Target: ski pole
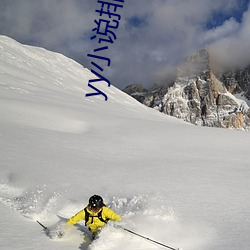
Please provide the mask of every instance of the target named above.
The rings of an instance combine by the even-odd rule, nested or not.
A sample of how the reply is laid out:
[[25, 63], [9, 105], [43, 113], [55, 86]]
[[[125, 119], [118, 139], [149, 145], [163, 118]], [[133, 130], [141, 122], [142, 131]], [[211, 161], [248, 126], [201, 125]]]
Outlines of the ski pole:
[[144, 236], [130, 230], [125, 228], [121, 228], [124, 230], [130, 233], [145, 239], [152, 242], [167, 248], [173, 250], [181, 250], [178, 248], [174, 248], [166, 245], [162, 243], [156, 241]]
[[42, 224], [42, 223], [37, 220], [37, 223], [43, 227], [45, 231], [49, 229], [48, 228]]

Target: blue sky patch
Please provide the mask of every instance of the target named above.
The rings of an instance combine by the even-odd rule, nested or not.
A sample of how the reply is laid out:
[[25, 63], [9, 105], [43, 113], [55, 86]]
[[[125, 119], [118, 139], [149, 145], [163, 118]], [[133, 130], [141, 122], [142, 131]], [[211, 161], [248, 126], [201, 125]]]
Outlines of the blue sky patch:
[[205, 24], [206, 29], [212, 29], [222, 25], [226, 20], [228, 20], [233, 17], [238, 23], [241, 23], [244, 12], [248, 9], [249, 0], [239, 0], [238, 3], [237, 9], [232, 10], [232, 12], [228, 13], [223, 12], [223, 10], [214, 12], [209, 21]]
[[138, 28], [136, 27], [140, 27], [146, 25], [146, 19], [145, 17], [141, 17], [134, 15], [136, 16], [133, 16], [127, 19], [127, 22], [130, 26]]

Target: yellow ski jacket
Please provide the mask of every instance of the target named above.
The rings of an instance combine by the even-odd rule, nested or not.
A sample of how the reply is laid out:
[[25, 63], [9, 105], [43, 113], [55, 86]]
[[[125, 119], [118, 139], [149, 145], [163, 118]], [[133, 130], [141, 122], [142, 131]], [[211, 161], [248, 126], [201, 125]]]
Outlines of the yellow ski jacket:
[[[95, 233], [107, 223], [103, 222], [109, 220], [121, 222], [121, 217], [112, 210], [109, 208], [105, 206], [103, 206], [99, 211], [95, 212], [91, 211], [88, 207], [85, 208], [89, 214], [89, 216], [88, 221], [85, 221], [86, 224], [92, 233]], [[80, 211], [75, 215], [73, 216], [67, 221], [67, 224], [69, 224], [73, 225], [82, 220], [85, 220], [85, 211], [84, 209]], [[98, 213], [99, 215], [101, 210], [101, 218], [104, 220], [104, 221], [100, 220], [98, 217]]]

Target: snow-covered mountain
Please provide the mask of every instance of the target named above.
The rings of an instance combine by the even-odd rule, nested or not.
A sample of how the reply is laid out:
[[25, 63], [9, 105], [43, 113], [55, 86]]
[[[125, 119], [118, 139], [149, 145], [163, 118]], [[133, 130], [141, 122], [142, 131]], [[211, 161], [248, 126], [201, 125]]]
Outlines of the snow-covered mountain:
[[250, 125], [250, 109], [247, 103], [250, 103], [249, 99], [250, 81], [250, 77], [249, 68], [241, 70], [227, 71], [223, 73], [217, 71], [213, 67], [208, 50], [204, 49], [188, 58], [177, 70], [177, 77], [171, 86], [156, 86], [149, 90], [142, 90], [134, 85], [129, 86], [123, 90], [147, 106], [152, 107], [164, 113], [181, 119], [194, 124], [212, 127], [234, 128], [241, 129], [249, 129]]
[[112, 86], [108, 88], [106, 83], [97, 85], [109, 96], [106, 103], [101, 96], [86, 98], [88, 80], [94, 77], [89, 70], [62, 55], [39, 48], [22, 45], [8, 37], [0, 36], [0, 203], [1, 221], [0, 248], [6, 250], [39, 249], [126, 250], [137, 249], [150, 250], [163, 248], [125, 231], [109, 225], [102, 231], [99, 238], [92, 244], [84, 234], [85, 228], [83, 222], [67, 231], [62, 239], [49, 239], [35, 220], [39, 220], [52, 229], [59, 220], [57, 215], [68, 218], [84, 207], [88, 201], [89, 196], [96, 193], [102, 195], [106, 204], [122, 216], [123, 226], [145, 236], [175, 248], [180, 247], [186, 250], [233, 250], [237, 249], [248, 250], [250, 245], [249, 230], [250, 207], [249, 134], [241, 131], [214, 129], [195, 126], [165, 115], [138, 102], [126, 94]]

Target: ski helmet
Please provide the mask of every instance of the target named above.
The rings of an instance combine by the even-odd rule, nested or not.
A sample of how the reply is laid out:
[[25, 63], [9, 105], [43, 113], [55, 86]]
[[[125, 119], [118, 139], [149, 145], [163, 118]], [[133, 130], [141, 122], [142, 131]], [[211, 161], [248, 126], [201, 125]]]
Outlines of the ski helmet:
[[104, 206], [103, 200], [101, 196], [97, 195], [92, 195], [94, 196], [91, 196], [89, 200], [89, 204], [90, 208], [94, 210], [98, 210]]

